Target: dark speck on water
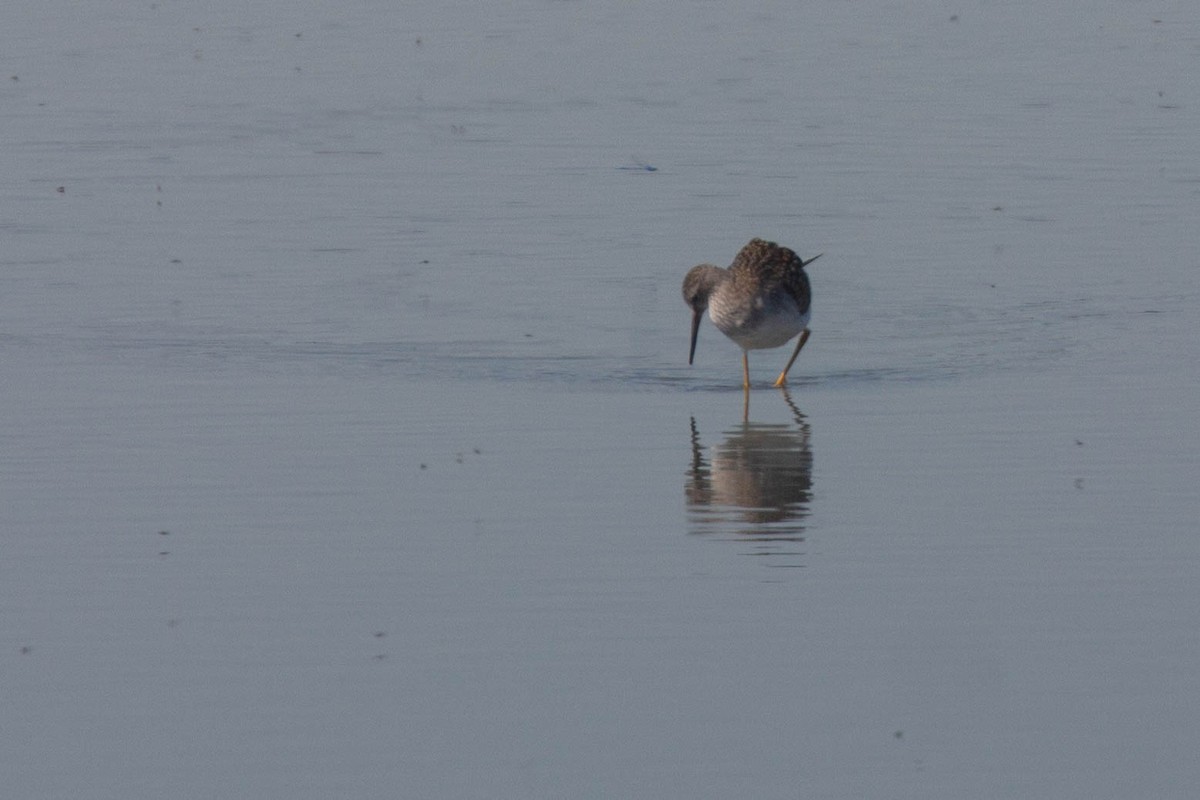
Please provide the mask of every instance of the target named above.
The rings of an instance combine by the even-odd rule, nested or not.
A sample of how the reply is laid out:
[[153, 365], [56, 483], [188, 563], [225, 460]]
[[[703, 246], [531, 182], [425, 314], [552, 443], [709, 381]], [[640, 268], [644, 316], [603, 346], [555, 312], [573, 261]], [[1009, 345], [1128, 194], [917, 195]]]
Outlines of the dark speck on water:
[[627, 165], [619, 166], [618, 169], [626, 171], [657, 172], [657, 168], [639, 159], [634, 158], [631, 165]]

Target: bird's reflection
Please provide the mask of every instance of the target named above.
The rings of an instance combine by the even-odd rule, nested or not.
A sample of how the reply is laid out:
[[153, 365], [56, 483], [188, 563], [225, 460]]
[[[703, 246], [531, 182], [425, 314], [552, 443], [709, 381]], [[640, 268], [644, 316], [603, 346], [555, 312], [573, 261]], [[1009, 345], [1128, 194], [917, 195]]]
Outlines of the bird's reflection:
[[688, 471], [685, 489], [689, 528], [693, 534], [727, 536], [756, 543], [755, 555], [800, 555], [793, 544], [804, 541], [804, 520], [808, 516], [812, 493], [812, 455], [809, 424], [785, 390], [783, 395], [795, 422], [788, 424], [746, 422], [726, 432], [724, 441], [707, 451], [702, 445], [695, 419], [691, 420], [692, 465]]

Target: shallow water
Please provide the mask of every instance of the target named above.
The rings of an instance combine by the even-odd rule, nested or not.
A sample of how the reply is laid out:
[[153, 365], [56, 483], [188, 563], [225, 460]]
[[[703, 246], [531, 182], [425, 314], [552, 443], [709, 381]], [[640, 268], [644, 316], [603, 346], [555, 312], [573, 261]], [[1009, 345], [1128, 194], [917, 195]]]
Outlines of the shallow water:
[[[1200, 779], [1193, 752], [1200, 730], [1197, 379], [1198, 128], [1200, 12], [1115, 3], [1076, 8], [761, 3], [678, 12], [539, 1], [490, 7], [192, 9], [171, 4], [14, 13], [5, 54], [0, 335], [6, 390], [0, 433], [5, 786], [13, 796], [162, 797], [1189, 797]], [[705, 323], [693, 368], [686, 365], [688, 315], [678, 284], [693, 263], [726, 262], [753, 235], [815, 255], [813, 334], [784, 393], [769, 388], [789, 349], [751, 353], [755, 390], [743, 398], [738, 349]]]

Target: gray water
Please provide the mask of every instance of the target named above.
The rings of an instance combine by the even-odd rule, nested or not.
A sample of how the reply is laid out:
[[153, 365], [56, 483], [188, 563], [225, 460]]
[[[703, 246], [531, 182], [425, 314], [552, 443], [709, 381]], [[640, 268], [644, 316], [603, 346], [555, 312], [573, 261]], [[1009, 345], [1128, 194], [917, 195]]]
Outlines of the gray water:
[[[1200, 265], [1200, 9], [1153, 3], [739, 3], [271, 4], [141, 2], [10, 8], [0, 55], [0, 369], [0, 649], [3, 791], [9, 797], [1187, 798], [1200, 786], [1200, 603], [1197, 270]], [[725, 263], [754, 235], [815, 255], [813, 335], [783, 392], [769, 388], [789, 349], [751, 353], [754, 388], [744, 405], [738, 349], [706, 323], [691, 369], [680, 279], [695, 262]]]

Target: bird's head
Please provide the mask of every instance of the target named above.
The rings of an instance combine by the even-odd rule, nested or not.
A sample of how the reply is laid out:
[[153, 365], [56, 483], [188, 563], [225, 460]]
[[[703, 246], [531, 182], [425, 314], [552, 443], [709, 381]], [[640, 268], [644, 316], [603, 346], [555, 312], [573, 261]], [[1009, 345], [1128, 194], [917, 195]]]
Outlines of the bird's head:
[[692, 268], [685, 276], [682, 287], [683, 300], [693, 311], [691, 326], [689, 357], [689, 366], [693, 363], [699, 327], [703, 314], [707, 310], [710, 296], [715, 289], [727, 276], [726, 271], [711, 264], [703, 264]]

